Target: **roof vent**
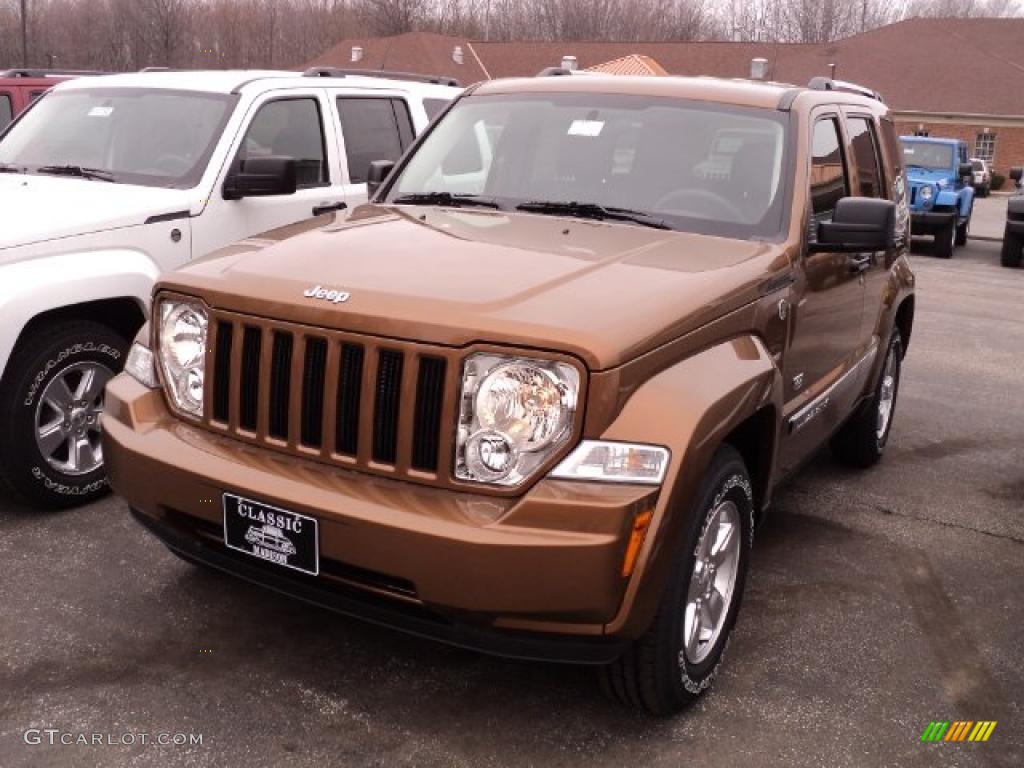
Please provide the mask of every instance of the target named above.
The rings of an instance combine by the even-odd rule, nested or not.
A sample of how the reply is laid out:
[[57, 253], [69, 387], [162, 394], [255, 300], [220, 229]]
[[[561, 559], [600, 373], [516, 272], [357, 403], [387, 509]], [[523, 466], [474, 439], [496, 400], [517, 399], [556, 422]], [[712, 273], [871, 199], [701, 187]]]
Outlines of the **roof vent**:
[[561, 68], [570, 71], [576, 71], [578, 65], [577, 58], [572, 55], [563, 55], [561, 63]]
[[359, 62], [363, 59], [364, 51], [362, 47], [358, 46], [353, 46], [351, 49], [351, 63]]
[[455, 63], [460, 65], [464, 63], [464, 58], [463, 49], [461, 45], [455, 45], [452, 51], [452, 58]]
[[759, 58], [753, 58], [750, 63], [750, 78], [754, 80], [766, 80], [768, 76], [768, 59], [757, 57]]

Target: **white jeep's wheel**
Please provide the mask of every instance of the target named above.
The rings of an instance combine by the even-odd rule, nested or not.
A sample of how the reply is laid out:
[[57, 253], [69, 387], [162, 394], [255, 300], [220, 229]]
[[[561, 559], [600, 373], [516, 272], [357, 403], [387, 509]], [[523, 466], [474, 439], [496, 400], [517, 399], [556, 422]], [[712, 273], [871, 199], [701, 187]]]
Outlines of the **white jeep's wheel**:
[[62, 508], [84, 503], [104, 493], [107, 488], [100, 438], [100, 416], [103, 410], [105, 385], [122, 367], [128, 343], [110, 328], [94, 322], [75, 321], [62, 323], [38, 330], [23, 338], [7, 366], [0, 388], [0, 422], [8, 426], [7, 438], [0, 442], [0, 480], [18, 497], [30, 505], [42, 508]]

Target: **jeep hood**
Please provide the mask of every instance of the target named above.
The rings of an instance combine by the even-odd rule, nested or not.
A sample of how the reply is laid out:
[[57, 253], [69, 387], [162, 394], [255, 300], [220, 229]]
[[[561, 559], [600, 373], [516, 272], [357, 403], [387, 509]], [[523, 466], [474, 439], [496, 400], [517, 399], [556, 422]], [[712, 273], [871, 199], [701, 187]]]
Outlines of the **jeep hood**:
[[[777, 245], [660, 230], [633, 225], [474, 209], [398, 208], [369, 205], [357, 209], [349, 220], [317, 228], [313, 223], [289, 227], [235, 244], [164, 277], [162, 287], [198, 296], [218, 308], [317, 326], [460, 347], [477, 341], [562, 350], [581, 357], [593, 371], [615, 366], [757, 299], [769, 262], [785, 256]], [[351, 294], [343, 304], [304, 295], [317, 286]]]
[[8, 248], [142, 224], [151, 216], [189, 209], [188, 195], [182, 190], [153, 188], [73, 178], [42, 175], [0, 174], [0, 254]]
[[906, 173], [908, 181], [912, 184], [920, 185], [927, 184], [936, 185], [941, 181], [952, 183], [955, 178], [955, 173], [949, 169], [930, 170], [918, 168], [911, 168], [907, 167]]

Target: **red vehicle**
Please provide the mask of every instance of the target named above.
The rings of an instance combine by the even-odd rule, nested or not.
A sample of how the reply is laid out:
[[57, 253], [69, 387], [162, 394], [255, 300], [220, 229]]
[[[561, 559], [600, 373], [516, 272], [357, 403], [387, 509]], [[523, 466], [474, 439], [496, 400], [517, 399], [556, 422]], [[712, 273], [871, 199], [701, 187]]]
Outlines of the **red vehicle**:
[[17, 69], [15, 70], [0, 70], [0, 133], [4, 130], [20, 112], [54, 85], [64, 80], [83, 75], [100, 73], [57, 70], [37, 70]]

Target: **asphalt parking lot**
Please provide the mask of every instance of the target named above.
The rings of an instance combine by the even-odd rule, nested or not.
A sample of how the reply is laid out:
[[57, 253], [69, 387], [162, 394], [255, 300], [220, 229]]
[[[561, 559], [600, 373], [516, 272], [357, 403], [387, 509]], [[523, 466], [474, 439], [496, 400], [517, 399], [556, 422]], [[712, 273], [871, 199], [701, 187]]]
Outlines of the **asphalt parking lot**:
[[[1024, 345], [1024, 272], [999, 268], [999, 243], [974, 242], [949, 261], [938, 261], [922, 243], [913, 259], [919, 278], [918, 311], [888, 455], [881, 466], [863, 475], [842, 468], [825, 453], [778, 494], [772, 516], [758, 534], [745, 603], [724, 670], [710, 695], [689, 713], [664, 721], [632, 715], [603, 700], [589, 670], [497, 660], [420, 641], [316, 610], [246, 584], [180, 563], [130, 520], [121, 501], [111, 497], [82, 510], [47, 515], [31, 514], [0, 497], [0, 766], [473, 766], [677, 766], [690, 765], [819, 766], [1007, 766], [1024, 764], [1024, 409], [1020, 375]], [[29, 745], [22, 736], [29, 727], [75, 733], [202, 733], [202, 746]], [[919, 736], [931, 720], [996, 720], [998, 724], [987, 743], [922, 744]]]

